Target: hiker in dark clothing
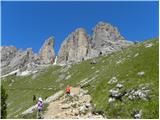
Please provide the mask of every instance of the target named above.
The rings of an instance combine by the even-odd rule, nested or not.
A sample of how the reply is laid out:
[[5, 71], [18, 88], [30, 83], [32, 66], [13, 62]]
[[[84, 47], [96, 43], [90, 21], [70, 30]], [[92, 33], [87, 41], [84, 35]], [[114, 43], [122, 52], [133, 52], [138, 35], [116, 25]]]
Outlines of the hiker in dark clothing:
[[36, 96], [34, 95], [33, 95], [33, 100], [34, 104], [36, 100]]

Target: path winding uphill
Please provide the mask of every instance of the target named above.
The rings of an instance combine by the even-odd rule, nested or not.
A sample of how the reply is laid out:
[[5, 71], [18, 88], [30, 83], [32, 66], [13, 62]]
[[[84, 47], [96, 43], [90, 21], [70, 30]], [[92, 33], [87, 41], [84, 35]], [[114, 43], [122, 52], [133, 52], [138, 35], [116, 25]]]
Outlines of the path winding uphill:
[[75, 88], [72, 87], [71, 90], [71, 97], [66, 97], [65, 95], [61, 97], [57, 100], [53, 102], [50, 103], [48, 107], [48, 111], [45, 112], [44, 117], [46, 119], [50, 119], [59, 118], [64, 119], [71, 118], [69, 119], [84, 118], [93, 118], [91, 119], [103, 118], [103, 116], [101, 115], [96, 114], [92, 114], [92, 112], [91, 112], [93, 108], [91, 104], [91, 97], [86, 90], [81, 89], [77, 87]]

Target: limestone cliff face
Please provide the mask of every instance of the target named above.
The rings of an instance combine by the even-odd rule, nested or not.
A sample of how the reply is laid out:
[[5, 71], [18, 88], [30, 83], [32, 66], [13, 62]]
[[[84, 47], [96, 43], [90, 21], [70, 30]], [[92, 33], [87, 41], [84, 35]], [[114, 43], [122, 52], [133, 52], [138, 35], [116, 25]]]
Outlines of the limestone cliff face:
[[113, 25], [103, 22], [99, 22], [95, 27], [93, 30], [93, 34], [91, 40], [91, 46], [90, 57], [94, 57], [99, 55], [100, 54], [109, 54], [116, 51], [120, 50], [129, 46], [131, 44], [125, 40], [123, 36], [121, 36], [117, 28], [112, 26]]
[[86, 59], [88, 52], [89, 46], [89, 42], [88, 37], [85, 30], [83, 28], [79, 28], [77, 29], [68, 36], [61, 45], [58, 55], [58, 63], [63, 64], [69, 63], [72, 62], [76, 62]]
[[1, 53], [1, 69], [2, 75], [13, 71], [18, 69], [25, 70], [30, 70], [36, 68], [36, 66], [50, 64], [54, 64], [56, 63], [64, 65], [65, 64], [70, 64], [78, 62], [101, 55], [105, 54], [109, 54], [113, 52], [121, 50], [131, 45], [132, 43], [125, 40], [120, 34], [117, 28], [107, 23], [103, 22], [99, 22], [94, 28], [93, 30], [93, 34], [90, 38], [82, 27], [77, 29], [68, 36], [61, 45], [56, 62], [55, 59], [56, 57], [54, 51], [54, 41], [53, 37], [49, 37], [44, 43], [39, 51], [39, 54], [35, 54], [33, 53], [31, 48], [26, 50], [18, 50], [16, 47], [12, 46], [4, 46], [0, 47]]
[[50, 64], [54, 62], [54, 58], [55, 56], [53, 48], [53, 38], [48, 38], [50, 39], [46, 40], [41, 49], [39, 54], [34, 54], [31, 47], [25, 50], [20, 50], [13, 46], [4, 46], [0, 47], [1, 53], [1, 71], [2, 75], [3, 75], [7, 74], [11, 72], [19, 69], [21, 71], [29, 70], [33, 70], [37, 68], [40, 65]]
[[13, 46], [1, 46], [0, 49], [1, 47], [0, 51], [1, 49], [1, 67], [5, 67], [10, 64], [10, 60], [14, 58], [16, 56], [17, 48]]
[[19, 50], [15, 47], [13, 46], [4, 46], [2, 47], [1, 48], [1, 68], [2, 72], [1, 70], [2, 75], [6, 74], [18, 69], [24, 70], [28, 68], [30, 69], [31, 68], [35, 68], [35, 66], [34, 65], [38, 63], [37, 59], [36, 59], [34, 54], [33, 53], [31, 48], [29, 48], [26, 50], [25, 51]]
[[95, 27], [93, 30], [93, 34], [92, 37], [87, 36], [86, 32], [83, 28], [77, 29], [68, 36], [61, 45], [61, 47], [58, 54], [58, 63], [62, 64], [73, 63], [77, 62], [90, 58], [96, 57], [100, 55], [107, 54], [109, 54], [113, 52], [121, 50], [124, 48], [128, 47], [131, 43], [125, 40], [120, 34], [117, 28], [112, 26], [113, 25], [103, 22], [99, 22]]
[[41, 61], [41, 64], [53, 64], [54, 63], [55, 55], [53, 47], [54, 45], [54, 41], [53, 37], [51, 37], [47, 39], [41, 48], [39, 52], [39, 56]]

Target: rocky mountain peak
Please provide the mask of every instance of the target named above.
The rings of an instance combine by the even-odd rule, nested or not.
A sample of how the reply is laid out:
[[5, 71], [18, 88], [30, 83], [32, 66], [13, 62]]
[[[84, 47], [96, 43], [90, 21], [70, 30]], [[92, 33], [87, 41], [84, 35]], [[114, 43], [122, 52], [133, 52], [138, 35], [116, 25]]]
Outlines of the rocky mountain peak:
[[117, 28], [108, 23], [103, 22], [99, 22], [94, 28], [93, 30], [93, 34], [91, 40], [91, 48], [92, 48], [91, 52], [91, 56], [98, 56], [95, 54], [106, 54], [119, 50], [123, 47], [127, 47], [129, 45], [127, 41], [125, 41], [124, 37], [120, 34]]
[[87, 34], [85, 29], [83, 28], [78, 28], [67, 36], [61, 45], [60, 49], [58, 53], [58, 57], [56, 58], [54, 50], [54, 37], [49, 37], [44, 43], [39, 51], [39, 54], [35, 54], [32, 52], [32, 48], [28, 48], [27, 50], [19, 50], [13, 46], [5, 46], [0, 48], [1, 52], [1, 60], [2, 74], [6, 74], [15, 70], [21, 69], [26, 70], [32, 70], [32, 68], [36, 68], [36, 66], [42, 65], [53, 64], [57, 63], [58, 64], [63, 65], [75, 63], [91, 58], [96, 57], [100, 55], [107, 54], [109, 54], [113, 52], [121, 50], [124, 48], [128, 47], [131, 43], [126, 41], [119, 32], [117, 28], [108, 23], [102, 22], [98, 22], [100, 23], [97, 23], [93, 30], [93, 34], [91, 37]]
[[39, 55], [42, 63], [45, 64], [49, 64], [54, 62], [55, 57], [55, 53], [53, 48], [54, 46], [54, 38], [53, 37], [49, 37], [44, 43], [41, 48], [39, 52]]
[[79, 61], [86, 58], [89, 45], [88, 36], [85, 29], [81, 28], [79, 28], [77, 29], [68, 36], [61, 45], [58, 56], [58, 63], [62, 64], [66, 64], [66, 62], [69, 63], [67, 62], [72, 62]]
[[53, 37], [49, 37], [44, 43], [40, 50], [39, 54], [34, 54], [31, 47], [25, 50], [17, 49], [16, 47], [12, 46], [3, 46], [0, 48], [1, 52], [1, 63], [2, 75], [5, 75], [11, 72], [19, 70], [20, 71], [36, 71], [36, 67], [37, 69], [40, 64], [42, 65], [45, 64], [54, 64], [55, 54], [53, 49], [54, 41]]
[[[123, 41], [125, 40], [123, 36], [121, 36], [117, 28], [108, 23], [103, 22], [99, 22], [95, 27], [93, 30], [92, 43], [93, 41], [93, 47], [96, 46], [94, 47], [100, 48], [104, 45], [106, 41], [112, 41], [114, 42]], [[97, 45], [94, 45], [95, 44]]]
[[108, 23], [102, 22], [98, 22], [94, 28], [92, 37], [89, 37], [87, 34], [85, 29], [83, 28], [79, 28], [77, 29], [69, 35], [68, 36], [61, 45], [58, 56], [58, 63], [62, 64], [78, 62], [86, 59], [96, 57], [101, 54], [109, 54], [116, 51], [120, 50], [129, 46], [130, 44], [131, 43], [127, 42], [119, 32], [117, 28]]

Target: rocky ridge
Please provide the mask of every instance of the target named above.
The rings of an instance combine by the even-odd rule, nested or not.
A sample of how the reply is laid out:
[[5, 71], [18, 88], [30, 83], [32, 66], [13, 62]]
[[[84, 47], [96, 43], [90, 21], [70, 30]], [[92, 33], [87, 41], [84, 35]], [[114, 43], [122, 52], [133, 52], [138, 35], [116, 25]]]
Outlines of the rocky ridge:
[[[1, 49], [1, 74], [2, 76], [8, 74], [12, 72], [13, 74], [17, 75], [21, 75], [22, 72], [25, 71], [28, 73], [31, 73], [37, 71], [39, 69], [41, 69], [41, 65], [45, 65], [54, 62], [53, 59], [55, 56], [53, 48], [53, 40], [52, 38], [48, 38], [50, 39], [46, 40], [43, 46], [40, 50], [40, 53], [38, 54], [34, 54], [31, 48], [29, 48], [25, 50], [18, 50], [16, 47], [12, 46], [1, 46], [0, 51]], [[17, 72], [14, 72], [15, 71]]]
[[49, 37], [44, 43], [39, 51], [39, 54], [34, 54], [31, 48], [28, 49], [23, 51], [24, 50], [19, 50], [13, 46], [2, 46], [1, 49], [1, 61], [2, 75], [5, 75], [10, 73], [11, 72], [18, 74], [16, 73], [18, 72], [13, 72], [18, 70], [22, 72], [25, 71], [28, 73], [36, 72], [38, 67], [40, 66], [53, 64], [54, 66], [56, 62], [56, 64], [61, 65], [71, 64], [79, 62], [101, 55], [109, 54], [116, 51], [122, 50], [126, 48], [132, 44], [132, 42], [129, 42], [124, 39], [119, 33], [117, 28], [107, 23], [103, 22], [99, 22], [95, 27], [93, 30], [93, 34], [91, 37], [87, 34], [85, 29], [81, 28], [76, 29], [76, 30], [69, 35], [63, 42], [58, 53], [58, 57], [55, 56], [55, 53], [53, 48], [54, 46], [54, 39], [53, 37]]
[[63, 65], [64, 64], [76, 63], [90, 58], [96, 57], [100, 55], [109, 54], [116, 51], [122, 50], [125, 48], [126, 48], [132, 44], [132, 42], [127, 41], [122, 37], [118, 31], [118, 29], [107, 23], [101, 22], [99, 22], [95, 27], [93, 30], [93, 34], [91, 37], [87, 35], [86, 30], [82, 28], [77, 29], [73, 32], [65, 39], [60, 48], [58, 56], [58, 63]]
[[91, 41], [91, 45], [92, 51], [96, 51], [96, 53], [91, 53], [91, 56], [96, 56], [100, 54], [108, 54], [122, 49], [128, 47], [131, 43], [125, 40], [123, 36], [119, 33], [118, 29], [110, 24], [102, 22], [99, 22], [95, 27], [93, 30], [93, 33]]

